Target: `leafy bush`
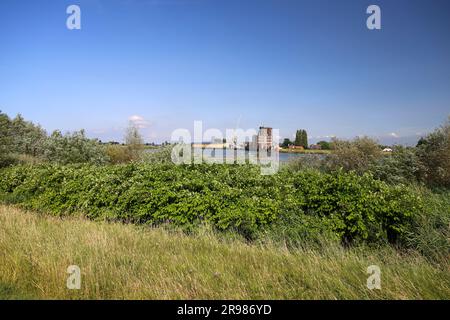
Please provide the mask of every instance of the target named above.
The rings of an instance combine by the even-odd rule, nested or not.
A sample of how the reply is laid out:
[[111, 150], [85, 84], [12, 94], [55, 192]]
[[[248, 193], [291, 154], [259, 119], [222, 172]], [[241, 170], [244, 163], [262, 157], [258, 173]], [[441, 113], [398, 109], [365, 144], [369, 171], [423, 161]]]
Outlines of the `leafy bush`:
[[436, 130], [425, 138], [420, 140], [417, 147], [417, 154], [424, 167], [423, 179], [429, 186], [438, 187], [450, 188], [450, 117], [446, 124]]
[[331, 148], [331, 143], [326, 141], [321, 141], [317, 142], [317, 145], [321, 146], [321, 149], [324, 150], [330, 150]]
[[90, 139], [85, 136], [84, 130], [77, 131], [63, 135], [60, 131], [54, 131], [48, 139], [46, 139], [44, 146], [44, 156], [47, 160], [61, 164], [87, 163], [102, 164], [106, 163], [109, 160], [102, 145], [96, 140]]
[[295, 174], [293, 182], [294, 193], [297, 204], [305, 213], [325, 218], [332, 225], [332, 229], [345, 241], [361, 240], [376, 241], [388, 240], [392, 242], [403, 239], [413, 216], [421, 207], [421, 199], [405, 186], [390, 186], [385, 183], [375, 179], [368, 173], [360, 176], [353, 172], [347, 173], [341, 170], [330, 174], [325, 174], [318, 172], [308, 172], [302, 171]]
[[0, 111], [0, 168], [15, 164], [15, 160], [10, 154], [12, 146], [11, 127], [11, 121], [8, 116]]
[[61, 164], [78, 163], [89, 163], [101, 164], [109, 161], [104, 149], [98, 141], [87, 138], [83, 130], [63, 135], [58, 131], [54, 131], [49, 138], [45, 131], [40, 126], [25, 120], [20, 114], [12, 119], [0, 111], [0, 168], [14, 164], [33, 164], [41, 162], [44, 160]]
[[145, 152], [141, 159], [143, 162], [152, 163], [173, 163], [171, 158], [173, 146], [169, 145], [167, 145], [157, 149], [149, 150]]
[[368, 138], [358, 138], [352, 141], [348, 141], [334, 140], [332, 144], [335, 151], [325, 160], [323, 168], [326, 170], [331, 171], [341, 168], [347, 171], [354, 171], [362, 174], [365, 172], [372, 172], [376, 178], [393, 184], [400, 183], [407, 183], [416, 182], [423, 183], [432, 188], [450, 188], [450, 118], [445, 124], [420, 140], [415, 148], [408, 148], [400, 146], [395, 146], [392, 154], [382, 156], [379, 147], [376, 142]]
[[424, 167], [418, 156], [415, 148], [399, 146], [394, 146], [392, 153], [384, 156], [376, 163], [371, 166], [370, 171], [373, 172], [375, 178], [394, 184], [405, 183], [413, 183], [420, 182], [422, 178]]
[[333, 153], [327, 158], [327, 164], [330, 170], [336, 170], [341, 168], [347, 171], [355, 171], [359, 173], [363, 173], [368, 171], [369, 167], [375, 163], [382, 156], [380, 148], [377, 142], [367, 137], [358, 137], [352, 141], [347, 141], [335, 139], [332, 142]]
[[[57, 215], [81, 212], [92, 219], [108, 219], [128, 222], [157, 224], [167, 222], [190, 229], [206, 221], [220, 230], [234, 230], [250, 239], [281, 217], [288, 215], [305, 224], [311, 222], [317, 226], [323, 222], [326, 229], [345, 241], [390, 241], [402, 240], [414, 214], [420, 209], [420, 199], [406, 186], [390, 186], [367, 175], [350, 174], [339, 171], [329, 175], [316, 171], [303, 171], [295, 173], [284, 170], [273, 176], [261, 176], [258, 166], [244, 165], [191, 165], [177, 166], [165, 163], [135, 164], [108, 166], [82, 165], [55, 165], [21, 166], [2, 169], [0, 173], [0, 199], [21, 204], [28, 208], [49, 211]], [[306, 228], [294, 232], [308, 232]]]
[[17, 164], [18, 162], [18, 161], [15, 157], [10, 154], [0, 154], [0, 168], [1, 168]]
[[110, 145], [106, 147], [106, 153], [110, 159], [110, 163], [115, 164], [122, 164], [132, 162], [141, 161], [145, 159], [144, 154], [145, 156], [144, 143], [142, 137], [139, 132], [139, 128], [131, 122], [130, 122], [129, 126], [126, 131], [125, 140], [125, 145]]
[[36, 157], [41, 156], [43, 152], [43, 145], [47, 137], [47, 133], [40, 125], [36, 125], [30, 121], [26, 121], [19, 113], [15, 118], [11, 120], [11, 129], [10, 131], [13, 143], [13, 147], [10, 151], [16, 154], [29, 156]]
[[114, 164], [129, 163], [132, 159], [132, 155], [128, 152], [128, 148], [126, 146], [118, 145], [108, 145], [106, 148], [106, 153], [109, 158], [111, 163]]
[[0, 153], [4, 156], [10, 154], [21, 154], [35, 157], [42, 154], [42, 145], [46, 137], [46, 132], [40, 126], [24, 120], [24, 119], [19, 113], [15, 118], [11, 119], [5, 114], [0, 111]]
[[325, 171], [325, 165], [326, 165], [324, 156], [319, 154], [307, 154], [290, 159], [285, 163], [282, 164], [283, 168], [291, 172], [295, 172], [297, 171], [314, 169], [318, 170]]

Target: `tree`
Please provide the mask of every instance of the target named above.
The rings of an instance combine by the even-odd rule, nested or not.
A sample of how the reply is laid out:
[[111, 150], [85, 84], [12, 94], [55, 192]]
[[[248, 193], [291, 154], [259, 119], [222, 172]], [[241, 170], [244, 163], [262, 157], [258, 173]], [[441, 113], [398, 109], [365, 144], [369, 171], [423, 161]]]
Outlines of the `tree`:
[[289, 139], [287, 138], [286, 137], [281, 145], [281, 147], [286, 148], [290, 147], [288, 146], [291, 145], [292, 143], [293, 142]]
[[382, 155], [378, 142], [368, 137], [358, 137], [351, 141], [339, 140], [334, 138], [332, 141], [332, 146], [334, 150], [333, 154], [329, 158], [328, 166], [333, 170], [340, 168], [342, 168], [347, 171], [355, 171], [359, 173], [363, 173], [366, 171], [378, 161]]
[[416, 182], [421, 180], [421, 176], [424, 168], [417, 155], [416, 148], [412, 147], [406, 147], [397, 145], [392, 147], [393, 152], [380, 158], [378, 162], [373, 165], [370, 169], [374, 175], [375, 178], [394, 184]]
[[303, 141], [302, 139], [303, 146], [306, 150], [307, 149], [309, 145], [308, 142], [308, 136], [306, 130], [303, 130]]
[[302, 146], [305, 148], [309, 147], [308, 146], [308, 141], [307, 134], [306, 130], [302, 130], [297, 130], [296, 132], [296, 136], [294, 144], [297, 146]]
[[11, 138], [10, 134], [11, 122], [8, 116], [0, 111], [0, 151], [1, 151], [0, 155], [4, 154], [10, 150], [8, 150], [11, 146]]
[[317, 142], [317, 145], [320, 145], [322, 150], [330, 150], [331, 148], [331, 146], [329, 142], [325, 141], [321, 141]]
[[84, 130], [77, 131], [63, 135], [60, 131], [55, 130], [45, 142], [44, 147], [44, 156], [48, 161], [55, 162], [62, 164], [81, 163], [86, 163], [103, 164], [109, 161], [102, 145], [95, 139], [90, 139], [85, 136]]
[[426, 137], [420, 140], [417, 147], [417, 154], [425, 169], [424, 168], [423, 178], [428, 185], [438, 187], [450, 187], [450, 116], [446, 123], [441, 127], [437, 129]]
[[11, 121], [9, 117], [5, 114], [0, 111], [0, 167], [6, 166], [14, 162], [10, 155], [11, 150], [12, 146], [11, 132]]
[[302, 146], [303, 137], [302, 136], [303, 133], [302, 130], [297, 130], [296, 133], [296, 135], [294, 143], [297, 146]]
[[138, 160], [141, 158], [143, 149], [144, 147], [144, 142], [142, 137], [137, 126], [134, 123], [130, 122], [125, 135], [125, 144], [126, 144], [130, 159], [133, 160]]
[[0, 112], [0, 147], [1, 167], [18, 161], [30, 160], [43, 154], [43, 144], [47, 137], [46, 132], [40, 126], [26, 120], [19, 114], [14, 119], [10, 119], [6, 114]]
[[14, 146], [13, 153], [29, 155], [35, 157], [43, 154], [43, 144], [46, 138], [47, 138], [47, 134], [44, 129], [38, 125], [36, 125], [31, 122], [27, 121], [19, 114], [11, 121], [11, 134]]

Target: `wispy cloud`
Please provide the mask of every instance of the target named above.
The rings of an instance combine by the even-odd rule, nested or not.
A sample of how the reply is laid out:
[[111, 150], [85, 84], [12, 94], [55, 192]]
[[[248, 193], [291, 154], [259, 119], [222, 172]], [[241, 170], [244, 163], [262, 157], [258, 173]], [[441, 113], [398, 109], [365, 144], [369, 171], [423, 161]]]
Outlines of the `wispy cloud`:
[[388, 134], [390, 135], [388, 136], [395, 138], [399, 138], [399, 135], [397, 133], [393, 132]]
[[329, 139], [336, 138], [336, 135], [331, 134], [329, 135], [323, 135], [323, 136], [321, 135], [313, 137], [315, 139]]
[[134, 124], [137, 128], [141, 129], [145, 129], [149, 127], [150, 126], [150, 122], [143, 117], [139, 115], [133, 115], [129, 117], [129, 121]]

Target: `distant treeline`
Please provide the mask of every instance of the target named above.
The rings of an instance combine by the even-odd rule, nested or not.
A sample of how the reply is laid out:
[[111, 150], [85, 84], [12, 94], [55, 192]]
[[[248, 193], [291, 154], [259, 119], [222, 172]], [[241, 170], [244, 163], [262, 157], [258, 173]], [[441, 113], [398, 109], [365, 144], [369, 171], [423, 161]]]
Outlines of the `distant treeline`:
[[[121, 143], [114, 141], [104, 143], [96, 139], [91, 139], [87, 137], [84, 130], [64, 133], [58, 130], [53, 131], [50, 135], [40, 126], [24, 119], [20, 114], [13, 118], [0, 111], [0, 167], [17, 164], [49, 162], [62, 164], [83, 163], [103, 164], [114, 163], [122, 163], [139, 160], [142, 154], [142, 150], [147, 147], [158, 146], [154, 143], [144, 143], [137, 127], [130, 125], [126, 132], [125, 139], [125, 143]], [[167, 141], [161, 145], [164, 146], [169, 143]]]
[[311, 167], [322, 171], [329, 172], [341, 169], [348, 172], [353, 171], [360, 174], [369, 173], [373, 174], [375, 178], [394, 184], [404, 183], [419, 183], [434, 188], [450, 188], [450, 118], [446, 123], [425, 137], [421, 138], [415, 147], [406, 147], [398, 145], [392, 147], [392, 151], [388, 154], [382, 152], [382, 148], [377, 141], [367, 137], [359, 137], [350, 141], [333, 138], [330, 144], [332, 151], [327, 157], [319, 158], [302, 157], [292, 161], [289, 165], [292, 169], [299, 170]]

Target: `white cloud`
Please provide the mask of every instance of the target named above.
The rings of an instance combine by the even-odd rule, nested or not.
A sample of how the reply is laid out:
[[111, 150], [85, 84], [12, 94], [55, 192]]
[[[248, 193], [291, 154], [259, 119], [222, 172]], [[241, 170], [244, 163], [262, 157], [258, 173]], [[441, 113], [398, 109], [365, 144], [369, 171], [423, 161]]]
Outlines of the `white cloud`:
[[133, 115], [129, 117], [129, 120], [132, 121], [141, 121], [145, 119], [141, 116], [137, 115]]
[[394, 132], [393, 132], [389, 134], [389, 136], [395, 138], [399, 138], [399, 135]]
[[133, 115], [129, 117], [129, 121], [134, 124], [134, 125], [140, 129], [144, 129], [149, 127], [150, 126], [150, 122], [145, 119], [145, 118], [139, 115]]
[[330, 134], [332, 135], [324, 135], [322, 136], [320, 135], [312, 138], [319, 139], [329, 139], [336, 138], [336, 135]]

